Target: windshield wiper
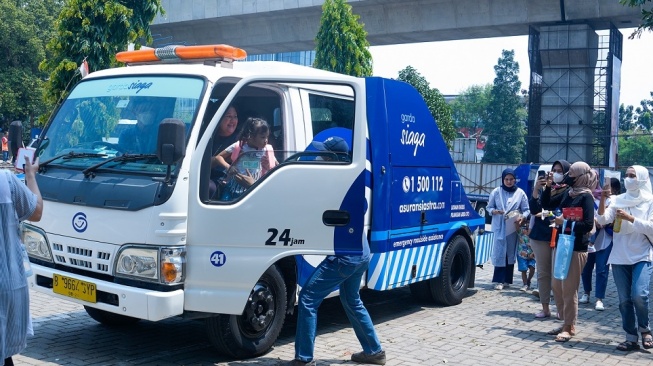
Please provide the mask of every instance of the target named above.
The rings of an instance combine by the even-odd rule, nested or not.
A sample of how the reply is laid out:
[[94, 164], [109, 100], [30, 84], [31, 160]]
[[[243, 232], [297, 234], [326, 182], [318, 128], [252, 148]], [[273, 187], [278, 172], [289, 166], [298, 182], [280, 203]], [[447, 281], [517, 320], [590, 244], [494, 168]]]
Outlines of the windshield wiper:
[[43, 168], [52, 162], [59, 159], [70, 159], [90, 157], [106, 157], [107, 155], [106, 154], [94, 153], [77, 153], [73, 151], [70, 152], [58, 155], [54, 157], [43, 162], [39, 162], [39, 168]]
[[156, 158], [158, 156], [155, 154], [126, 154], [114, 157], [98, 163], [87, 168], [82, 171], [85, 177], [87, 177], [92, 173], [102, 166], [109, 163], [114, 162], [119, 162], [134, 161], [148, 159], [152, 158]]

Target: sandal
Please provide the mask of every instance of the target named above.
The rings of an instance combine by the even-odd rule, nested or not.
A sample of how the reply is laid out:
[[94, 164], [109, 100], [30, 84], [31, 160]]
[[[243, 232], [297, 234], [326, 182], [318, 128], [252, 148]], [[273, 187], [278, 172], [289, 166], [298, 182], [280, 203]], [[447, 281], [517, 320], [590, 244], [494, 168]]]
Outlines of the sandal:
[[549, 335], [557, 335], [561, 333], [563, 329], [563, 327], [558, 327], [546, 333]]
[[568, 332], [562, 332], [558, 334], [555, 339], [556, 342], [565, 342], [569, 341], [572, 337], [572, 336], [573, 335]]
[[547, 318], [551, 317], [551, 313], [546, 313], [542, 311], [538, 312], [540, 313], [535, 314], [535, 318], [541, 319], [543, 318]]
[[653, 348], [653, 337], [651, 334], [651, 332], [644, 332], [640, 335], [642, 335], [642, 345], [644, 349], [648, 349]]
[[625, 341], [617, 345], [616, 349], [620, 351], [624, 351], [627, 352], [635, 350], [637, 350], [641, 347], [635, 342], [627, 341]]

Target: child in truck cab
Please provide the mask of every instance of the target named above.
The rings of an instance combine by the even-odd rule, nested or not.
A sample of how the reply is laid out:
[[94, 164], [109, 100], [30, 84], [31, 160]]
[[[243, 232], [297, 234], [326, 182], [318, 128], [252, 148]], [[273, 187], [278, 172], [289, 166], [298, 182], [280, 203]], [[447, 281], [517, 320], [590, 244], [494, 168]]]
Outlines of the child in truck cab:
[[219, 166], [223, 167], [227, 173], [227, 175], [220, 199], [224, 201], [232, 200], [237, 198], [250, 186], [278, 164], [272, 146], [268, 144], [268, 139], [270, 131], [269, 127], [266, 121], [262, 119], [249, 117], [246, 121], [237, 141], [226, 148], [216, 156], [216, 160]]

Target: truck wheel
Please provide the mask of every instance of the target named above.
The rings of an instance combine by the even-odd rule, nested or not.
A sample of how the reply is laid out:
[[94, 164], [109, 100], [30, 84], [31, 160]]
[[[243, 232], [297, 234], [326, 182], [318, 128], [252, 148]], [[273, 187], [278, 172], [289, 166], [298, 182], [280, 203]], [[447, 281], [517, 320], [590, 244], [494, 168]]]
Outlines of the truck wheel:
[[467, 241], [463, 236], [457, 235], [451, 240], [446, 249], [442, 259], [442, 267], [440, 276], [435, 278], [431, 279], [431, 290], [433, 295], [433, 299], [438, 303], [446, 306], [450, 306], [460, 304], [467, 291], [471, 278], [471, 270], [472, 262], [471, 253]]
[[254, 287], [250, 295], [242, 315], [220, 315], [206, 319], [206, 327], [210, 343], [222, 354], [238, 359], [257, 357], [267, 352], [275, 342], [283, 326], [286, 310], [286, 288], [284, 280], [277, 266], [273, 265], [263, 274]]
[[90, 317], [96, 321], [104, 325], [111, 326], [124, 326], [131, 325], [137, 323], [141, 319], [118, 314], [86, 306], [83, 306], [85, 310]]

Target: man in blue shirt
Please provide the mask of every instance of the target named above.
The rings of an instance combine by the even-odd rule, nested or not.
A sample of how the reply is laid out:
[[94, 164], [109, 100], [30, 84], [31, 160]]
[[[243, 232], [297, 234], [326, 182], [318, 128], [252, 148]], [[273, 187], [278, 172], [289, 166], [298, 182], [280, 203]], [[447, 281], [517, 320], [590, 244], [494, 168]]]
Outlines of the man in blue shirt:
[[[367, 241], [364, 237], [363, 244], [363, 253], [359, 256], [332, 255], [326, 257], [317, 267], [299, 294], [298, 313], [295, 346], [295, 359], [286, 363], [288, 366], [317, 365], [313, 357], [317, 320], [317, 311], [324, 298], [339, 286], [339, 294], [344, 309], [352, 325], [363, 350], [350, 356], [352, 361], [362, 363], [384, 365], [386, 361], [385, 353], [376, 334], [373, 324], [368, 312], [362, 302], [359, 293], [361, 279], [368, 267], [370, 256], [370, 249]], [[323, 142], [314, 142], [312, 146], [321, 151], [333, 152], [335, 156], [347, 155], [349, 151], [349, 145], [340, 137], [330, 137]]]

